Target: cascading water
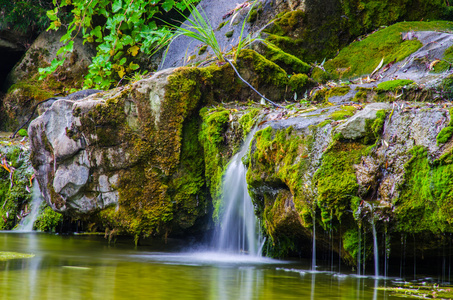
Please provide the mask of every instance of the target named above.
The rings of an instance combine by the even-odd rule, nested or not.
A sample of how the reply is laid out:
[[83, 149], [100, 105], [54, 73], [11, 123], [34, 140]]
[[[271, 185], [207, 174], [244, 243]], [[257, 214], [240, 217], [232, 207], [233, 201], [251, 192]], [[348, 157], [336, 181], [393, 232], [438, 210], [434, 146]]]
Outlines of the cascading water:
[[312, 269], [313, 271], [316, 270], [316, 216], [314, 211], [313, 213], [313, 233], [312, 250]]
[[227, 168], [223, 181], [223, 194], [224, 212], [221, 221], [221, 226], [220, 233], [216, 242], [218, 251], [220, 252], [239, 253], [248, 253], [249, 255], [260, 256], [262, 248], [263, 241], [259, 233], [259, 228], [252, 201], [249, 195], [246, 179], [246, 169], [241, 159], [247, 154], [250, 143], [256, 130], [253, 130], [247, 137], [246, 141], [237, 154], [233, 156]]
[[32, 196], [31, 209], [28, 215], [24, 218], [21, 221], [15, 230], [15, 231], [24, 232], [29, 232], [33, 231], [33, 227], [34, 223], [38, 217], [39, 215], [39, 208], [43, 200], [39, 186], [36, 180], [33, 181]]
[[373, 241], [374, 254], [375, 272], [375, 276], [378, 277], [379, 275], [379, 258], [378, 254], [379, 254], [378, 250], [377, 235], [376, 231], [374, 218], [373, 217], [371, 223], [372, 227]]

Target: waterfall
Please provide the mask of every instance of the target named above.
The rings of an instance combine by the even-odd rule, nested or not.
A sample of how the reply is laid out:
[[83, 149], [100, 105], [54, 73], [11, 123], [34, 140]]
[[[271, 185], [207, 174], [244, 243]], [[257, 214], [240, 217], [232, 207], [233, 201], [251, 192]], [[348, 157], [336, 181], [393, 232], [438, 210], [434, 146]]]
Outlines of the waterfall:
[[359, 224], [358, 233], [358, 244], [357, 261], [357, 275], [362, 275], [361, 272], [361, 228]]
[[378, 277], [379, 275], [379, 264], [378, 249], [377, 236], [376, 231], [374, 218], [372, 218], [372, 223], [371, 221], [372, 228], [374, 252], [374, 256], [375, 272], [375, 276]]
[[313, 271], [316, 270], [316, 216], [314, 211], [313, 213], [313, 235], [312, 252], [312, 269]]
[[246, 168], [242, 162], [242, 158], [247, 155], [250, 143], [256, 130], [253, 130], [247, 137], [245, 142], [238, 153], [234, 155], [229, 164], [223, 179], [223, 196], [224, 212], [221, 218], [221, 227], [217, 242], [217, 247], [219, 252], [246, 253], [257, 256], [261, 255], [262, 246], [263, 242], [259, 232], [258, 224], [251, 198], [249, 195], [246, 179]]
[[33, 227], [34, 223], [39, 215], [39, 208], [43, 200], [39, 186], [36, 180], [36, 178], [33, 182], [32, 195], [31, 209], [29, 213], [26, 217], [22, 219], [18, 226], [14, 229], [15, 231], [24, 232], [29, 232], [33, 231]]

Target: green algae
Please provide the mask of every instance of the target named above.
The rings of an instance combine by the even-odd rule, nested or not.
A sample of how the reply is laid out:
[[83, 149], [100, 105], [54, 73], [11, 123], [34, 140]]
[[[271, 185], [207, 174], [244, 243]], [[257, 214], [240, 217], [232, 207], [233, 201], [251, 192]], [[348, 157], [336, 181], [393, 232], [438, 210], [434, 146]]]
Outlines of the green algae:
[[6, 261], [14, 259], [18, 259], [31, 258], [35, 256], [34, 254], [29, 254], [14, 252], [0, 252], [0, 261]]
[[435, 284], [428, 284], [424, 283], [420, 284], [411, 282], [410, 284], [404, 284], [400, 286], [396, 287], [379, 287], [376, 289], [383, 291], [390, 292], [390, 295], [393, 295], [404, 298], [411, 298], [418, 299], [422, 298], [429, 299], [452, 299], [453, 297], [452, 287], [443, 285]]
[[398, 23], [376, 32], [361, 41], [354, 42], [340, 51], [340, 53], [333, 59], [325, 63], [325, 69], [338, 78], [349, 78], [369, 74], [377, 67], [382, 59], [384, 59], [384, 65], [394, 61], [397, 62], [402, 60], [422, 46], [421, 42], [415, 39], [404, 40], [403, 32], [422, 30], [432, 30], [436, 31], [443, 30], [449, 30], [453, 28], [453, 23], [442, 21], [434, 21], [432, 22], [408, 22]]

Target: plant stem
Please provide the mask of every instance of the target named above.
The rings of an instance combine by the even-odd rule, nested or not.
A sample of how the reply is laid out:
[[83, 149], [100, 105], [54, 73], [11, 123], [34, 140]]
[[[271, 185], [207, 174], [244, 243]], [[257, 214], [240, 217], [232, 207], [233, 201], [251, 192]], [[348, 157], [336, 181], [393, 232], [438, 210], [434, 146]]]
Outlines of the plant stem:
[[241, 81], [242, 81], [246, 84], [261, 97], [265, 100], [272, 104], [274, 106], [280, 108], [285, 108], [281, 106], [270, 100], [263, 95], [258, 91], [249, 83], [244, 79], [241, 76], [233, 64], [229, 59], [224, 58], [224, 60], [228, 62], [231, 66]]

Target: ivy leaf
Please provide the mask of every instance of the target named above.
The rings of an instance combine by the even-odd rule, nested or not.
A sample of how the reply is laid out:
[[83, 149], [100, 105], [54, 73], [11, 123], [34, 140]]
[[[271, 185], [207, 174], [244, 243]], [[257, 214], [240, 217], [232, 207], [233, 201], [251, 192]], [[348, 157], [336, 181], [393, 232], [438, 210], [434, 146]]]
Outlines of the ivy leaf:
[[48, 10], [46, 13], [47, 17], [52, 21], [58, 20], [57, 19], [58, 8], [55, 8], [55, 10]]
[[125, 72], [124, 67], [121, 66], [117, 72], [120, 78], [123, 78], [125, 74]]
[[120, 0], [115, 1], [112, 5], [112, 9], [113, 13], [117, 13], [122, 7], [122, 1]]
[[129, 45], [133, 44], [134, 41], [132, 37], [128, 35], [124, 35], [126, 36], [123, 36], [122, 41], [120, 41], [124, 44], [122, 45]]
[[91, 32], [92, 35], [98, 38], [95, 40], [98, 42], [102, 41], [102, 33], [101, 28], [102, 30], [101, 26], [96, 26]]
[[137, 55], [140, 48], [137, 46], [135, 45], [131, 47], [127, 50], [130, 55], [135, 56]]
[[167, 12], [172, 9], [175, 4], [174, 0], [165, 0], [163, 4], [162, 2], [162, 8]]
[[133, 64], [135, 63], [131, 62], [128, 67], [130, 70], [136, 70], [140, 67], [139, 66], [138, 64]]

